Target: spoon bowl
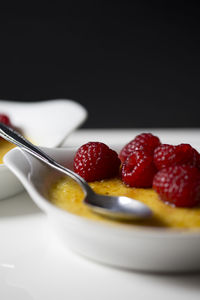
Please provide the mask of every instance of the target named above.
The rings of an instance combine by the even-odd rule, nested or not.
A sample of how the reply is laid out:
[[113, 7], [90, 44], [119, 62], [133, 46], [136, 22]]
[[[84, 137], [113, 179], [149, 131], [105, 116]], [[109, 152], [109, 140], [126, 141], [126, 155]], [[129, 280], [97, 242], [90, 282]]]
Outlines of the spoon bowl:
[[91, 195], [87, 195], [84, 199], [84, 203], [91, 208], [94, 212], [99, 214], [105, 217], [110, 218], [121, 220], [136, 220], [141, 219], [148, 218], [152, 216], [152, 213], [148, 206], [137, 200], [128, 197], [122, 196], [108, 196], [100, 195], [95, 193], [95, 196], [91, 197]]

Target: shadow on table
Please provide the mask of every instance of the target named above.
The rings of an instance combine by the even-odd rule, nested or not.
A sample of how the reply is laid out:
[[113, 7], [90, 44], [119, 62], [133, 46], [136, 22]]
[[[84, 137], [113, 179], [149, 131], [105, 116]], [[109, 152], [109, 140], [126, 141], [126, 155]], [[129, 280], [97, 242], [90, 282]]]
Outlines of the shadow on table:
[[188, 293], [189, 291], [196, 292], [200, 292], [200, 271], [189, 272], [175, 273], [156, 273], [150, 272], [130, 271], [124, 270], [124, 272], [132, 273], [134, 277], [137, 273], [137, 276], [140, 276], [151, 284], [161, 286], [169, 287], [172, 294], [174, 289], [184, 290]]
[[200, 292], [200, 270], [199, 272], [193, 273], [185, 273], [161, 275], [151, 275], [157, 282], [158, 284], [162, 284], [169, 285], [171, 289], [172, 292], [173, 290], [173, 288], [178, 288], [184, 290], [193, 292], [197, 291]]

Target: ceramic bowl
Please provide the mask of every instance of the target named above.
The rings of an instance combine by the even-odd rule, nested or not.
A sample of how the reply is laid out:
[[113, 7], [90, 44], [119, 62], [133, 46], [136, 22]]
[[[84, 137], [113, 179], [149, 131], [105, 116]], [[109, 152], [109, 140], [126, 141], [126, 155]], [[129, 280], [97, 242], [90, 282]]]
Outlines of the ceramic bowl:
[[[55, 147], [59, 146], [70, 133], [81, 124], [86, 119], [87, 113], [85, 109], [79, 104], [72, 100], [56, 99], [57, 100], [42, 101], [33, 103], [29, 102], [28, 103], [7, 101], [0, 101], [0, 113], [4, 113], [8, 115], [14, 125], [22, 130], [23, 134], [27, 137], [34, 143], [40, 146]], [[4, 164], [0, 164], [0, 199], [12, 196], [22, 191], [23, 187], [19, 181]]]
[[[105, 223], [91, 220], [72, 214], [57, 207], [49, 202], [48, 197], [48, 190], [51, 183], [49, 173], [46, 167], [29, 154], [23, 152], [19, 149], [15, 148], [5, 155], [5, 163], [10, 170], [18, 177], [33, 200], [48, 216], [49, 223], [66, 245], [82, 255], [95, 261], [117, 267], [152, 272], [179, 272], [200, 271], [200, 232], [195, 232], [180, 230], [170, 230], [159, 228], [144, 227], [136, 226]], [[72, 160], [76, 149], [45, 149], [45, 151], [60, 163], [65, 163], [70, 169], [72, 166]]]

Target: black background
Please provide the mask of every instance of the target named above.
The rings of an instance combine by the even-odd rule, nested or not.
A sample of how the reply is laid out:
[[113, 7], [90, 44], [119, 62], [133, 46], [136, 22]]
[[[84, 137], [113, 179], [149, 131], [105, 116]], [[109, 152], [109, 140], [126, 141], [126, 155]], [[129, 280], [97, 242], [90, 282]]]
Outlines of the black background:
[[141, 1], [136, 4], [125, 4], [125, 2], [97, 1], [66, 1], [64, 6], [49, 5], [45, 8], [24, 8], [22, 11], [19, 7], [1, 8], [0, 13], [0, 98], [13, 100], [32, 101], [57, 98], [67, 98], [76, 100], [86, 107], [90, 115], [84, 126], [89, 128], [156, 127], [200, 127], [200, 121], [199, 113], [200, 107], [200, 32], [199, 9], [193, 4], [185, 6], [181, 5], [176, 7], [161, 1], [159, 2]]

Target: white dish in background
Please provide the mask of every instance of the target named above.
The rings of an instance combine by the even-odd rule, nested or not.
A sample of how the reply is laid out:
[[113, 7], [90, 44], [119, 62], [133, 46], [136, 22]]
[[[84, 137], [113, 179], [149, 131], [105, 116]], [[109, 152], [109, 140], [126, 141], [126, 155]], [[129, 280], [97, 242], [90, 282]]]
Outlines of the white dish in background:
[[[200, 232], [192, 232], [181, 230], [168, 230], [160, 228], [142, 227], [129, 225], [125, 226], [119, 224], [115, 225], [91, 220], [77, 216], [60, 209], [49, 202], [44, 191], [47, 181], [48, 183], [46, 170], [42, 164], [29, 154], [23, 153], [20, 149], [16, 148], [5, 155], [5, 163], [20, 180], [36, 204], [48, 215], [48, 219], [57, 233], [65, 243], [66, 245], [84, 256], [102, 263], [124, 268], [138, 270], [154, 272], [184, 272], [200, 270]], [[68, 167], [72, 167], [72, 159], [76, 149], [44, 149], [48, 154], [61, 163], [65, 162]]]
[[[74, 101], [62, 99], [55, 99], [57, 100], [52, 100], [36, 102], [28, 102], [28, 103], [12, 101], [0, 101], [0, 113], [4, 113], [9, 116], [13, 125], [21, 129], [24, 135], [30, 139], [34, 143], [40, 146], [55, 147], [59, 146], [71, 132], [84, 122], [87, 116], [87, 112], [81, 105]], [[0, 164], [0, 199], [12, 196], [20, 192], [23, 188], [22, 184], [19, 181], [4, 164]]]

